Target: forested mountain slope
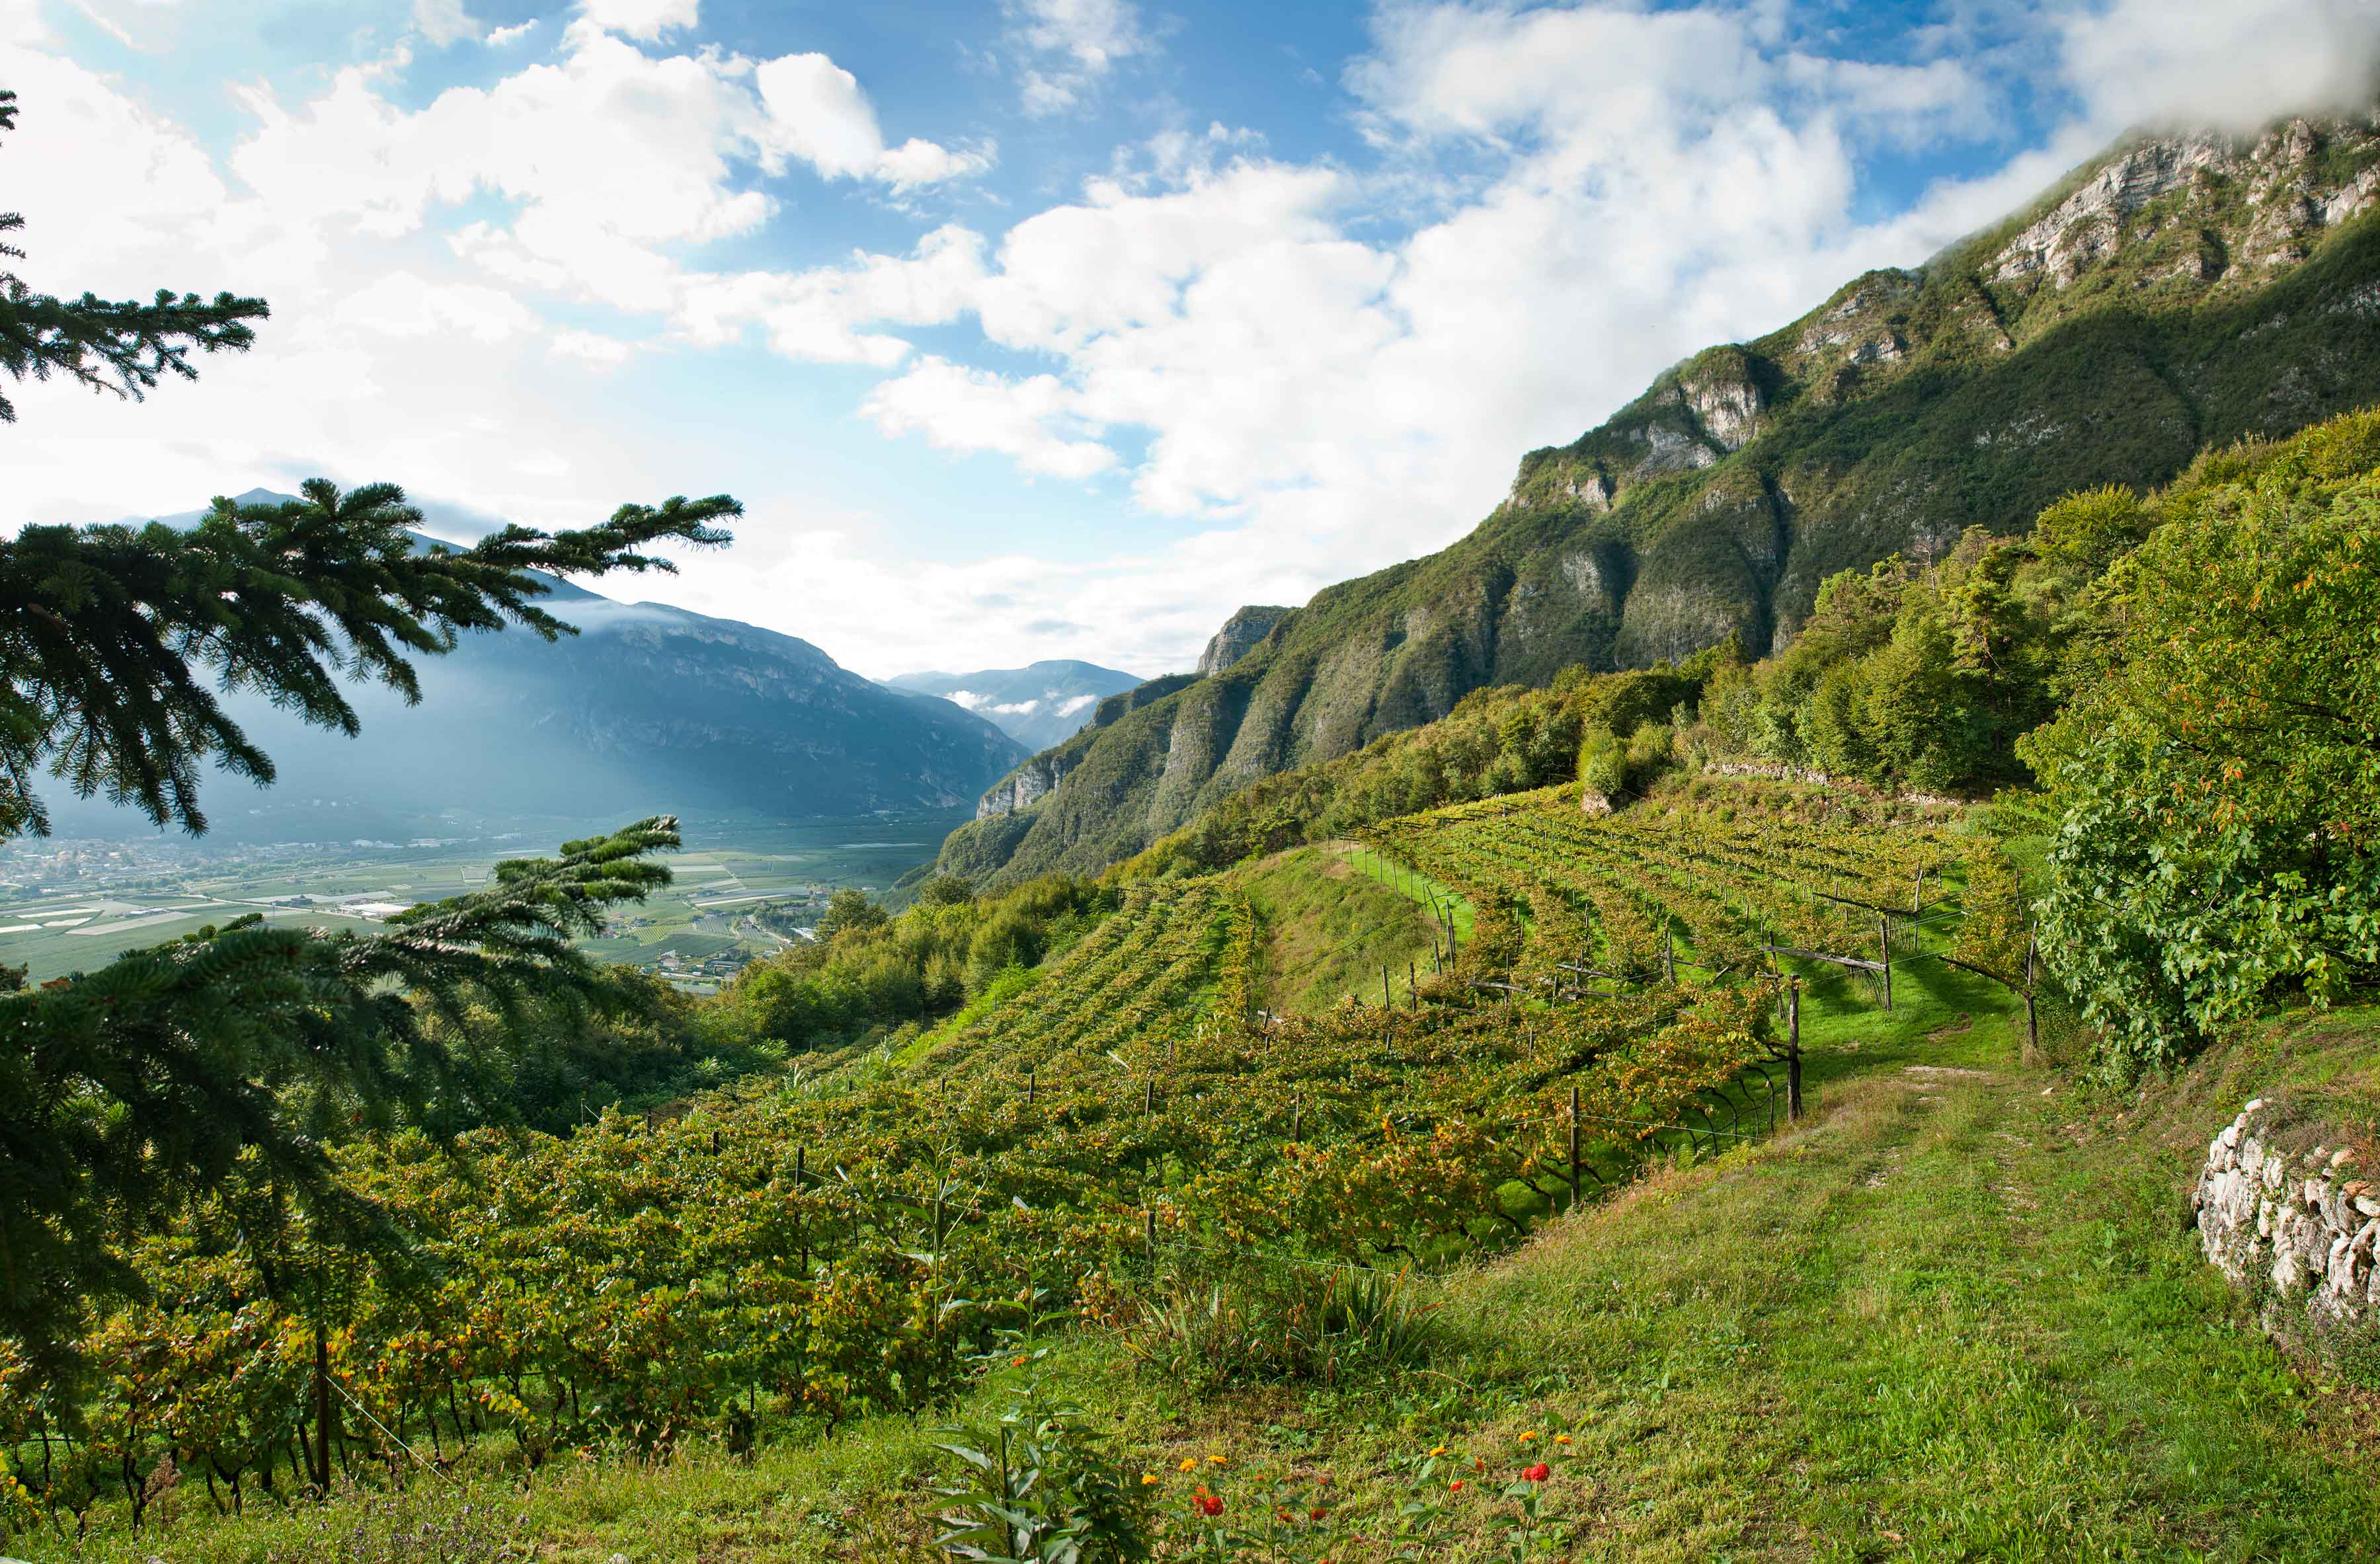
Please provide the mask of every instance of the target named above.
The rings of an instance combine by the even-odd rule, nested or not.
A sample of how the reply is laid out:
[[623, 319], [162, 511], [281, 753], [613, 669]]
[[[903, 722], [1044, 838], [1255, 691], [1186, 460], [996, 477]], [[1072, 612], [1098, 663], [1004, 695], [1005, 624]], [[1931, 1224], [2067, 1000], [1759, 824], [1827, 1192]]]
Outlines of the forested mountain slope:
[[2211, 443], [2286, 433], [2373, 398], [2380, 381], [2380, 138], [2371, 121], [2300, 121], [2244, 141], [2195, 134], [2131, 141], [2084, 168], [2026, 211], [1910, 272], [1872, 272], [1779, 333], [1695, 355], [1576, 443], [1525, 455], [1509, 496], [1472, 534], [1444, 552], [1324, 590], [1235, 662], [1038, 756], [987, 795], [980, 818], [944, 845], [944, 870], [1007, 882], [1055, 868], [1089, 870], [1135, 851], [1253, 781], [1442, 716], [1472, 688], [1545, 681], [1566, 664], [1615, 669], [1678, 659], [1734, 634], [1755, 655], [1791, 638], [1827, 576], [1892, 554], [1939, 555], [1971, 525], [2015, 532], [2059, 495], [2097, 483], [2162, 483]]
[[[581, 632], [549, 645], [529, 635], [467, 635], [455, 653], [424, 665], [418, 707], [378, 685], [350, 688], [363, 725], [355, 738], [312, 727], [257, 697], [232, 692], [225, 703], [279, 769], [270, 794], [224, 788], [215, 811], [216, 835], [282, 840], [429, 830], [450, 810], [521, 828], [537, 821], [714, 811], [794, 818], [947, 807], [972, 796], [1019, 759], [1025, 749], [988, 722], [941, 699], [888, 689], [844, 669], [820, 649], [795, 637], [657, 603], [625, 603], [555, 579], [544, 602]], [[61, 834], [122, 835], [153, 829], [131, 810], [61, 796], [54, 807]], [[268, 503], [289, 497], [254, 490], [241, 503]]]

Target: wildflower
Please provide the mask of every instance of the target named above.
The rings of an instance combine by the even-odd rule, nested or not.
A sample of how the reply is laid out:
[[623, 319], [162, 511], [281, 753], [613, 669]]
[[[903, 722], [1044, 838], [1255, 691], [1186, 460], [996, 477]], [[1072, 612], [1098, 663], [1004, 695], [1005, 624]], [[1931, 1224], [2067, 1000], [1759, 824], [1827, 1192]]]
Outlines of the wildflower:
[[1441, 1444], [1434, 1447], [1429, 1450], [1428, 1455], [1433, 1458], [1442, 1456], [1447, 1453], [1447, 1447]]
[[1210, 1453], [1207, 1459], [1211, 1463], [1219, 1466], [1226, 1464], [1225, 1456]]
[[1475, 1473], [1485, 1473], [1485, 1461], [1484, 1457], [1475, 1457], [1474, 1467]]
[[1197, 1462], [1196, 1457], [1185, 1457], [1180, 1462], [1177, 1469], [1183, 1473], [1190, 1473], [1196, 1470]]
[[1318, 1522], [1326, 1518], [1328, 1514], [1327, 1507], [1316, 1506], [1309, 1510], [1309, 1517], [1311, 1521]]
[[1192, 1505], [1202, 1516], [1211, 1519], [1220, 1516], [1223, 1509], [1223, 1502], [1220, 1497], [1209, 1492], [1202, 1486], [1193, 1497]]
[[1012, 1367], [1023, 1367], [1029, 1360], [1026, 1354], [1019, 1354], [1012, 1359]]
[[1451, 1481], [1448, 1485], [1449, 1492], [1460, 1492], [1464, 1485], [1463, 1481], [1458, 1478]]
[[1156, 1485], [1160, 1480], [1159, 1474], [1154, 1472], [1148, 1472], [1143, 1474], [1141, 1481], [1144, 1486]]
[[1524, 1469], [1522, 1473], [1523, 1477], [1531, 1483], [1537, 1484], [1545, 1482], [1549, 1477], [1549, 1467], [1545, 1462], [1538, 1462]]
[[1518, 1441], [1524, 1444], [1534, 1441], [1538, 1436], [1533, 1431], [1525, 1431], [1518, 1436]]
[[1572, 1437], [1566, 1434], [1556, 1435], [1554, 1442], [1558, 1445], [1568, 1446], [1572, 1442]]

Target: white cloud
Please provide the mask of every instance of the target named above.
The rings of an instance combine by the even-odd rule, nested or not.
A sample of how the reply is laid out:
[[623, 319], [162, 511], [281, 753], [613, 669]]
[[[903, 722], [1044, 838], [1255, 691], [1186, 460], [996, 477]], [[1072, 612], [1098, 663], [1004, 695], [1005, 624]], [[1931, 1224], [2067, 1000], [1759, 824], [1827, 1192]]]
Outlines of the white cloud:
[[504, 47], [523, 40], [533, 32], [539, 24], [535, 18], [518, 24], [492, 30], [486, 36], [485, 42], [492, 47]]
[[2251, 131], [2280, 113], [2368, 108], [2374, 98], [2374, 60], [2380, 55], [2380, 10], [2366, 0], [2221, 0], [2193, 4], [2165, 0], [2112, 0], [2103, 6], [2072, 10], [2060, 21], [2066, 78], [2105, 127], [2186, 124]]
[[413, 0], [412, 18], [415, 28], [432, 43], [443, 46], [476, 37], [480, 25], [468, 14], [462, 0]]
[[1118, 61], [1148, 52], [1152, 45], [1130, 0], [1009, 0], [1010, 39], [1026, 60], [1020, 80], [1023, 106], [1028, 116], [1047, 116], [1075, 106]]
[[909, 345], [900, 336], [860, 329], [867, 324], [937, 325], [951, 322], [970, 308], [986, 274], [982, 236], [954, 224], [929, 232], [908, 257], [857, 254], [848, 265], [792, 273], [760, 272], [703, 276], [687, 280], [678, 319], [698, 345], [714, 346], [735, 339], [747, 321], [760, 322], [773, 349], [787, 358], [816, 362], [868, 364], [889, 369], [908, 356]]
[[1053, 714], [1062, 719], [1073, 717], [1093, 706], [1099, 699], [1098, 696], [1086, 694], [1066, 698], [1057, 704]]
[[[386, 476], [532, 522], [580, 522], [621, 498], [691, 488], [683, 461], [753, 504], [737, 550], [660, 588], [677, 601], [793, 630], [871, 672], [1075, 656], [1146, 669], [1184, 666], [1232, 606], [1282, 600], [1451, 540], [1492, 506], [1524, 449], [1574, 437], [1688, 350], [1780, 324], [1869, 264], [1907, 263], [2017, 204], [2134, 116], [2208, 113], [2240, 123], [2360, 87], [2377, 51], [2369, 6], [2335, 0], [2109, 0], [1982, 8], [2018, 42], [2007, 52], [1915, 44], [1908, 65], [1840, 59], [1783, 5], [1388, 5], [1367, 57], [1346, 72], [1373, 153], [1302, 163], [1265, 155], [1252, 127], [1160, 135], [1067, 199], [1000, 226], [951, 224], [828, 266], [705, 271], [698, 247], [725, 239], [759, 249], [782, 217], [761, 180], [797, 164], [834, 182], [805, 224], [861, 184], [870, 203], [984, 166], [990, 149], [888, 139], [861, 84], [820, 55], [758, 62], [680, 36], [693, 5], [585, 6], [545, 61], [422, 102], [401, 90], [402, 62], [348, 67], [309, 94], [247, 89], [257, 124], [225, 166], [126, 85], [49, 55], [24, 0], [0, 0], [0, 72], [26, 96], [25, 129], [5, 150], [10, 204], [27, 211], [32, 283], [133, 297], [160, 285], [266, 292], [276, 314], [257, 354], [204, 363], [205, 382], [131, 412], [64, 387], [24, 387], [29, 440], [10, 473], [20, 515], [60, 520], [187, 507], [192, 496], [327, 471], [349, 480]], [[1053, 559], [905, 553], [914, 515], [820, 517], [806, 475], [733, 446], [735, 418], [674, 424], [600, 374], [670, 340], [683, 361], [750, 334], [787, 359], [878, 369], [858, 428], [937, 451], [1000, 455], [1033, 477], [1127, 479], [1145, 515]], [[1862, 161], [1875, 149], [1998, 136], [2018, 70], [2029, 92], [2078, 106], [1998, 168], [1872, 221]], [[1073, 103], [1152, 43], [1128, 6], [1014, 6], [1017, 57]], [[665, 326], [553, 329], [540, 323], [543, 295], [598, 301]], [[468, 2], [395, 12], [468, 18]]]
[[885, 434], [922, 433], [938, 448], [958, 453], [992, 452], [1007, 455], [1027, 473], [1080, 479], [1096, 476], [1116, 465], [1115, 454], [1095, 440], [1083, 438], [1082, 419], [1071, 407], [1069, 393], [1055, 377], [1044, 374], [1016, 381], [929, 356], [903, 375], [877, 385], [861, 409]]
[[341, 321], [385, 334], [398, 336], [460, 335], [482, 343], [492, 343], [539, 329], [538, 316], [508, 293], [480, 285], [431, 283], [407, 271], [384, 273], [344, 300], [338, 310]]
[[822, 54], [784, 55], [758, 66], [755, 78], [768, 116], [767, 141], [771, 148], [808, 161], [827, 177], [873, 178], [903, 189], [980, 172], [990, 165], [990, 153], [980, 150], [954, 152], [916, 138], [896, 148], [887, 147], [872, 107], [854, 76]]
[[579, 0], [579, 14], [594, 27], [650, 42], [658, 41], [668, 30], [694, 28], [698, 18], [698, 0]]
[[597, 369], [612, 369], [625, 363], [638, 350], [636, 344], [577, 328], [568, 328], [554, 333], [549, 343], [549, 350], [556, 356], [574, 359]]

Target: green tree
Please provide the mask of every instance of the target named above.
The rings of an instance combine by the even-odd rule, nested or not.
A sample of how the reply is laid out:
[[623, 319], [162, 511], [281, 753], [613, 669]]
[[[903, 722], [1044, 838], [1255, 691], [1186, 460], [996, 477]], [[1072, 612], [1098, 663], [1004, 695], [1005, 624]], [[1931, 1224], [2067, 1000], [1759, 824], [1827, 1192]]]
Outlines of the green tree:
[[[138, 400], [165, 374], [196, 379], [188, 358], [192, 351], [246, 350], [255, 339], [250, 323], [270, 314], [264, 300], [221, 292], [209, 303], [196, 295], [160, 290], [151, 303], [105, 301], [88, 292], [71, 300], [34, 292], [6, 262], [25, 260], [25, 251], [0, 241], [0, 367], [14, 380], [47, 381], [53, 374]], [[14, 91], [0, 90], [0, 131], [13, 130], [18, 110]], [[0, 212], [0, 236], [22, 231], [22, 214]], [[0, 394], [0, 422], [15, 421], [15, 406]]]
[[[436, 1131], [508, 1115], [481, 1046], [543, 1024], [638, 1002], [650, 988], [589, 962], [571, 941], [600, 931], [607, 909], [668, 882], [653, 854], [678, 844], [674, 819], [656, 817], [608, 836], [565, 844], [557, 858], [505, 862], [481, 891], [412, 910], [381, 935], [314, 934], [247, 919], [28, 990], [12, 970], [0, 990], [0, 1331], [46, 1376], [63, 1373], [87, 1310], [138, 1285], [119, 1256], [124, 1242], [234, 1186], [259, 1189], [271, 1208], [303, 1207], [310, 1231], [364, 1242], [373, 1216], [334, 1181], [327, 1145], [358, 1130], [411, 1121]], [[409, 529], [421, 519], [393, 484], [342, 491], [319, 479], [288, 504], [239, 507], [219, 499], [196, 528], [29, 527], [0, 550], [0, 840], [48, 827], [35, 779], [46, 770], [81, 796], [103, 794], [195, 833], [206, 829], [199, 785], [207, 761], [264, 783], [273, 765], [225, 710], [217, 690], [249, 691], [326, 728], [357, 731], [341, 678], [373, 678], [418, 700], [414, 658], [450, 651], [462, 632], [522, 626], [550, 640], [573, 630], [537, 604], [554, 576], [674, 568], [643, 550], [664, 541], [715, 547], [740, 507], [728, 496], [624, 506], [607, 521], [576, 532], [507, 527], [467, 550], [425, 544]], [[59, 373], [137, 396], [164, 371], [189, 377], [188, 351], [247, 346], [261, 303], [231, 297], [149, 309], [37, 297], [12, 275], [0, 280], [0, 364], [18, 379]], [[0, 94], [0, 129], [14, 126], [14, 95]]]
[[2365, 415], [2320, 430], [2166, 504], [2166, 521], [2111, 570], [2104, 589], [2115, 628], [2096, 675], [2060, 721], [2022, 746], [2064, 815], [2049, 851], [2041, 923], [2044, 955], [2107, 1038], [2107, 1073], [2119, 1076], [2172, 1062], [2214, 1029], [2284, 990], [2325, 1002], [2380, 970], [2380, 417]]
[[831, 895], [828, 907], [816, 925], [817, 938], [821, 941], [829, 941], [847, 930], [868, 930], [882, 927], [890, 917], [884, 908], [871, 900], [862, 891], [846, 887], [836, 891]]

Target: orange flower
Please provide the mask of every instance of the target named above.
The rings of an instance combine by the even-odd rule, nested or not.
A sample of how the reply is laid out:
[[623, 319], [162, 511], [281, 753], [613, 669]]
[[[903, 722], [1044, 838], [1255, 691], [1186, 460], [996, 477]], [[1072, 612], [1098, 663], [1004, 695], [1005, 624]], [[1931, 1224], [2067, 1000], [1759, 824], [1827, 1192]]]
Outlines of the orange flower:
[[1180, 1462], [1177, 1469], [1184, 1473], [1194, 1472], [1197, 1466], [1197, 1462], [1195, 1457], [1185, 1457]]

